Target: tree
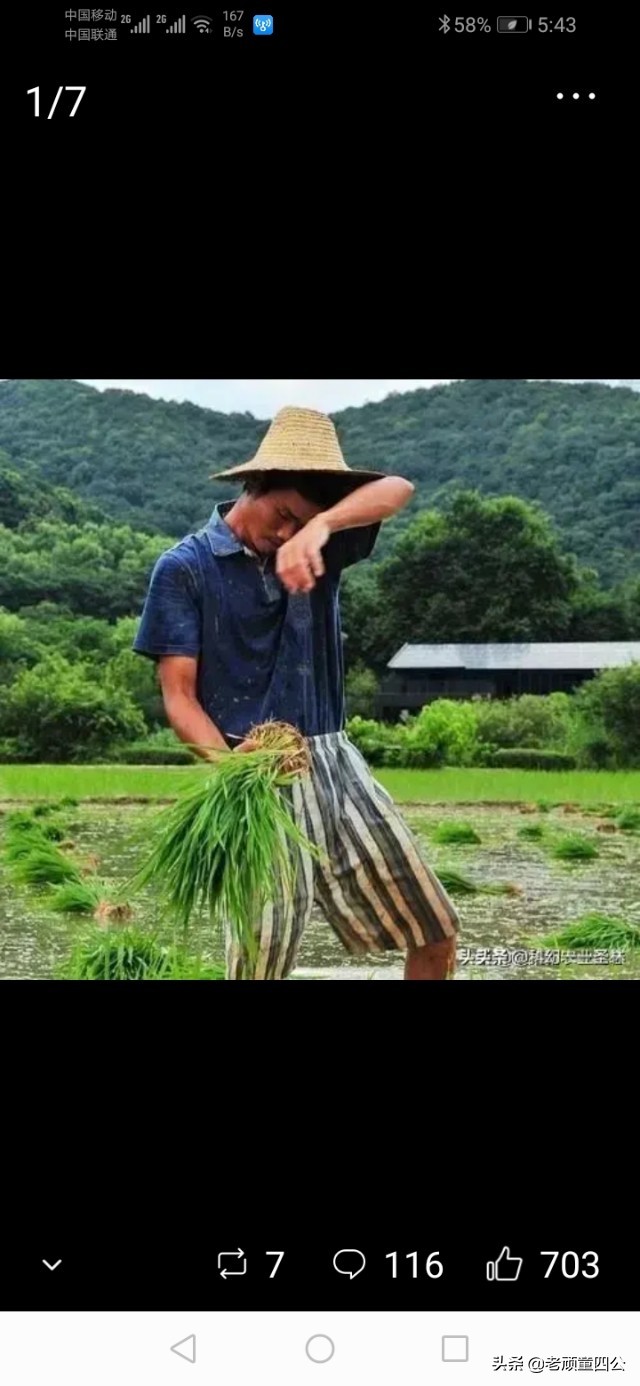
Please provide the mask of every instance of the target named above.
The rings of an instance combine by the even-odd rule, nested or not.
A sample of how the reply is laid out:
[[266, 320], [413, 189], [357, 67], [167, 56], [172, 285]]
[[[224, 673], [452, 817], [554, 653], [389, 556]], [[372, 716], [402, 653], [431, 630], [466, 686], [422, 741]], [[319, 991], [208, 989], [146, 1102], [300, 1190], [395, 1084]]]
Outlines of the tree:
[[145, 736], [146, 728], [144, 717], [122, 686], [105, 686], [95, 678], [93, 671], [80, 664], [68, 665], [61, 656], [54, 654], [32, 668], [21, 670], [0, 701], [0, 737], [25, 760], [46, 762], [81, 762], [106, 752], [113, 741]]
[[575, 696], [575, 705], [577, 717], [576, 746], [580, 759], [587, 764], [610, 764], [621, 767], [640, 766], [640, 662], [634, 662], [625, 667], [605, 670], [580, 687]]
[[367, 719], [375, 717], [376, 709], [376, 696], [378, 689], [378, 680], [374, 672], [368, 668], [359, 660], [345, 677], [345, 694], [347, 717], [360, 716]]
[[[573, 557], [563, 555], [550, 520], [536, 508], [512, 496], [487, 501], [476, 492], [459, 492], [450, 499], [444, 512], [430, 511], [420, 514], [375, 572], [378, 593], [377, 610], [367, 632], [367, 645], [375, 648], [377, 669], [404, 643], [517, 642], [564, 639], [570, 629], [573, 600], [580, 586], [580, 571]], [[363, 613], [351, 612], [352, 626], [363, 624]]]
[[[406, 476], [417, 487], [412, 502], [384, 526], [376, 550], [382, 558], [420, 508], [442, 504], [446, 488], [479, 489], [486, 497], [512, 493], [539, 503], [558, 525], [564, 543], [582, 562], [595, 563], [604, 584], [624, 580], [639, 567], [637, 539], [640, 502], [640, 392], [596, 383], [482, 379], [457, 381], [449, 385], [389, 395], [386, 399], [341, 411], [334, 416], [348, 465]], [[177, 538], [206, 522], [216, 501], [235, 495], [233, 484], [210, 481], [209, 474], [254, 456], [268, 423], [238, 412], [229, 414], [117, 390], [100, 391], [70, 380], [0, 380], [0, 442], [14, 470], [34, 476], [32, 508], [42, 505], [41, 486], [69, 487], [84, 504], [97, 504], [116, 521]], [[16, 492], [3, 513], [0, 478], [0, 522], [10, 526], [30, 509], [28, 498]]]

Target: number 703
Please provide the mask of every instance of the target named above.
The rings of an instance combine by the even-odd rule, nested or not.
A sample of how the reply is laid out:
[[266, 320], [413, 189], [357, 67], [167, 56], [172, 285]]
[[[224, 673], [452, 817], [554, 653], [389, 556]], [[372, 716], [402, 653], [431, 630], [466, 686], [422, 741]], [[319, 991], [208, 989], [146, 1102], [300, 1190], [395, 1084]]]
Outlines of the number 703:
[[[79, 94], [71, 110], [68, 114], [71, 118], [75, 115], [81, 100], [86, 90], [85, 86], [70, 86], [64, 87], [60, 86], [58, 89], [48, 114], [47, 119], [52, 119], [62, 92], [78, 92]], [[34, 114], [37, 119], [40, 115], [40, 88], [37, 86], [28, 90], [27, 94], [33, 94], [35, 107]]]

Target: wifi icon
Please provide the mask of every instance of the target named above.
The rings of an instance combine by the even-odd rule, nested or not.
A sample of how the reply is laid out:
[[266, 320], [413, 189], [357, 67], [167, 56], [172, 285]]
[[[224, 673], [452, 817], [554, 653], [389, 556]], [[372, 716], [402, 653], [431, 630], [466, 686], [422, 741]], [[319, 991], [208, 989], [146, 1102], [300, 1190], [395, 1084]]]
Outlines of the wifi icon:
[[207, 16], [196, 16], [192, 21], [196, 28], [202, 33], [210, 33], [212, 22], [211, 18]]

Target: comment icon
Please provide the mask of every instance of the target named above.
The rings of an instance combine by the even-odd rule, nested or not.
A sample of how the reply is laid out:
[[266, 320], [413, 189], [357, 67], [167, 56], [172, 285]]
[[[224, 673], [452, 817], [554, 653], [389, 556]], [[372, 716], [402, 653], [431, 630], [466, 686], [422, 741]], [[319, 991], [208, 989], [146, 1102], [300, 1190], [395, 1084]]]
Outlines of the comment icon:
[[357, 1249], [350, 1248], [348, 1249], [342, 1249], [336, 1252], [333, 1258], [333, 1266], [338, 1273], [349, 1276], [351, 1280], [360, 1273], [365, 1268], [366, 1260], [364, 1253]]

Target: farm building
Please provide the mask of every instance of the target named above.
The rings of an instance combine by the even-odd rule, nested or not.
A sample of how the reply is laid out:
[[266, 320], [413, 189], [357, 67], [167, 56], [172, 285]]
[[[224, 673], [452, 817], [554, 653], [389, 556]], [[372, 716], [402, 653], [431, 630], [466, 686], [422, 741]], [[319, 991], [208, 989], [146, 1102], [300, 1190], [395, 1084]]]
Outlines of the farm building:
[[617, 641], [613, 642], [576, 642], [501, 644], [404, 644], [388, 663], [389, 674], [382, 680], [377, 697], [376, 717], [393, 722], [404, 708], [412, 714], [435, 698], [467, 698], [476, 695], [503, 698], [524, 693], [545, 694], [555, 691], [569, 692], [599, 671], [640, 660], [640, 641]]

